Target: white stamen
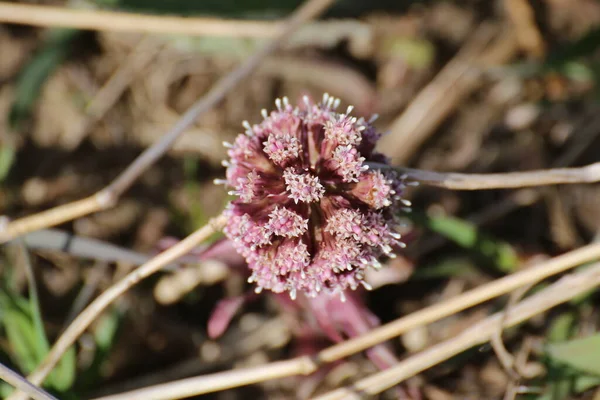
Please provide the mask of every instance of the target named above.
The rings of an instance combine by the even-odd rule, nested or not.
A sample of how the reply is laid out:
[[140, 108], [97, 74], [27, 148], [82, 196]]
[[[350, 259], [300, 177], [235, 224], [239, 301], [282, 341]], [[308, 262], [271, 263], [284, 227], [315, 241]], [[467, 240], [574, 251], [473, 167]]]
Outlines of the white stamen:
[[303, 99], [303, 101], [307, 108], [311, 107], [310, 106], [310, 101], [308, 96], [306, 95], [304, 95], [302, 99]]

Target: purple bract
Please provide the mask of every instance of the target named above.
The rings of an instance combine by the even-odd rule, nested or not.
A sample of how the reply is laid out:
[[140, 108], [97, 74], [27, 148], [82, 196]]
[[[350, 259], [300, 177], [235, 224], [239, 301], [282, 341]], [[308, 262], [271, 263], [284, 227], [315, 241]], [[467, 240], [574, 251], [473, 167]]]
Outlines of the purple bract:
[[314, 298], [320, 292], [339, 293], [342, 297], [345, 289], [356, 289], [360, 284], [369, 287], [363, 280], [365, 268], [380, 266], [378, 260], [382, 255], [393, 256], [394, 248], [402, 247], [396, 219], [399, 208], [410, 204], [399, 197], [405, 183], [391, 170], [370, 169], [367, 163], [386, 164], [386, 158], [373, 150], [380, 136], [369, 122], [350, 116], [351, 108], [345, 113], [335, 112], [340, 100], [325, 95], [320, 104], [312, 104], [306, 97], [303, 109], [292, 107], [286, 99], [276, 101], [277, 109], [270, 114], [263, 110], [264, 121], [253, 126], [245, 121], [246, 132], [238, 136], [233, 144], [228, 144], [230, 160], [223, 163], [227, 168], [225, 183], [234, 188], [231, 193], [239, 197], [227, 207], [228, 222], [224, 231], [247, 262], [252, 272], [249, 281], [256, 283], [258, 292], [265, 288], [277, 293], [288, 291], [293, 299], [301, 291]]

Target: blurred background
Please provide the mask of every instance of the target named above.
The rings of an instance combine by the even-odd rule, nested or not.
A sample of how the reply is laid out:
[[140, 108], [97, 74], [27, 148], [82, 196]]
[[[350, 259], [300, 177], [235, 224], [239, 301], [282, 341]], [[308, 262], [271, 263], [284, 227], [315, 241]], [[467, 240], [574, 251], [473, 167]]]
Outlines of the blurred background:
[[[220, 212], [228, 200], [226, 190], [212, 182], [223, 175], [222, 161], [226, 155], [223, 143], [242, 131], [241, 121], [259, 122], [261, 108], [272, 109], [275, 97], [288, 96], [293, 104], [306, 94], [318, 100], [325, 91], [341, 99], [343, 108], [352, 103], [358, 116], [380, 115], [375, 125], [386, 134], [380, 148], [397, 165], [440, 171], [487, 173], [585, 165], [600, 160], [600, 53], [600, 2], [593, 0], [493, 0], [442, 1], [340, 0], [318, 21], [303, 26], [279, 52], [265, 58], [256, 72], [186, 131], [170, 152], [138, 180], [114, 208], [25, 238], [0, 249], [0, 361], [25, 375], [43, 359], [49, 344], [92, 298], [176, 238], [181, 239]], [[296, 0], [200, 1], [182, 0], [21, 1], [21, 3], [168, 15], [199, 16], [239, 21], [241, 34], [229, 33], [219, 37], [105, 32], [0, 24], [0, 214], [17, 218], [88, 196], [101, 189], [174, 124], [184, 111], [220, 78], [267, 41], [275, 21], [285, 17], [303, 2]], [[292, 312], [274, 296], [262, 295], [235, 306], [226, 320], [231, 322], [218, 339], [206, 336], [210, 318], [220, 300], [244, 297], [249, 289], [244, 277], [221, 262], [200, 262], [191, 254], [185, 266], [173, 267], [141, 283], [119, 300], [78, 342], [48, 379], [46, 387], [62, 399], [88, 398], [201, 374], [288, 358], [332, 343], [315, 327], [311, 313], [299, 307]], [[600, 232], [600, 185], [575, 185], [535, 189], [458, 192], [420, 186], [407, 194], [415, 206], [407, 233], [408, 248], [371, 279], [375, 290], [360, 294], [360, 301], [384, 323], [517, 270], [532, 261], [548, 258], [597, 239]], [[586, 354], [600, 359], [598, 295], [593, 293], [532, 320], [505, 335], [507, 350], [517, 354], [525, 348], [536, 373], [520, 382], [531, 391], [520, 399], [600, 399], [600, 362], [593, 368], [580, 368], [579, 352], [569, 350], [585, 337], [598, 339], [586, 345]], [[407, 386], [424, 399], [501, 399], [510, 380], [490, 348], [471, 350], [410, 380]], [[366, 356], [358, 355], [315, 376], [285, 379], [209, 395], [202, 398], [304, 398], [343, 385], [377, 370]], [[398, 338], [391, 343], [395, 356], [403, 357], [450, 337], [502, 307], [505, 298], [456, 315]], [[253, 33], [242, 28], [248, 20], [260, 26]], [[11, 390], [0, 383], [0, 398]], [[64, 239], [76, 244], [65, 251]], [[391, 390], [381, 398], [396, 398]]]

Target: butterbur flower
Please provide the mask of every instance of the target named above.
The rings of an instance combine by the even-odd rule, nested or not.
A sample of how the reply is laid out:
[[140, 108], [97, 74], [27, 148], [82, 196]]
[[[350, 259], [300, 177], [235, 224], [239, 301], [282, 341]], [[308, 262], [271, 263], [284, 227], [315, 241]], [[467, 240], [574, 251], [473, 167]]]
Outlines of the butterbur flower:
[[343, 294], [346, 289], [355, 289], [360, 285], [370, 288], [364, 280], [365, 268], [380, 268], [379, 257], [386, 256], [393, 257], [394, 248], [402, 247], [396, 218], [400, 207], [411, 205], [400, 197], [405, 182], [393, 172], [369, 168], [369, 163], [386, 164], [386, 158], [374, 151], [379, 135], [369, 121], [351, 116], [351, 107], [344, 113], [336, 112], [340, 100], [325, 95], [321, 103], [313, 104], [306, 97], [302, 108], [292, 107], [286, 98], [276, 101], [277, 109], [269, 114], [263, 109], [263, 121], [256, 125], [244, 124], [246, 131], [238, 136], [233, 144], [227, 144], [230, 160], [223, 163], [227, 167], [225, 184], [233, 188], [231, 194], [239, 196], [227, 207], [228, 222], [224, 232], [247, 262], [251, 272], [249, 280], [257, 285], [256, 292], [266, 289], [278, 293], [287, 291], [293, 299], [299, 291], [315, 298], [320, 292]]

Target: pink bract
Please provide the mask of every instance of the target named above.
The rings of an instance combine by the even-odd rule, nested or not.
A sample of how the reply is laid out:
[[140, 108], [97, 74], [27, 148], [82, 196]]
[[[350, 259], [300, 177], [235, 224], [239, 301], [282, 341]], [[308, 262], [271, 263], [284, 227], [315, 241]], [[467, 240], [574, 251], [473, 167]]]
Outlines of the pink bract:
[[408, 203], [399, 198], [405, 182], [390, 170], [369, 169], [369, 163], [386, 164], [386, 158], [373, 150], [380, 136], [369, 122], [349, 115], [352, 107], [345, 113], [335, 112], [340, 100], [325, 95], [321, 103], [313, 104], [306, 97], [302, 108], [292, 107], [286, 98], [276, 101], [277, 109], [269, 114], [263, 110], [263, 122], [252, 126], [245, 121], [246, 132], [238, 136], [233, 144], [227, 144], [230, 160], [223, 163], [227, 168], [226, 183], [238, 198], [227, 207], [228, 222], [224, 232], [233, 242], [236, 249], [246, 260], [251, 271], [250, 281], [257, 285], [256, 292], [266, 289], [278, 293], [288, 291], [293, 299], [299, 291], [313, 297], [322, 292], [342, 295], [346, 289], [355, 289], [360, 285], [369, 287], [364, 278], [366, 268], [379, 268], [379, 257], [392, 256], [395, 248], [404, 247], [396, 230], [398, 210]]

